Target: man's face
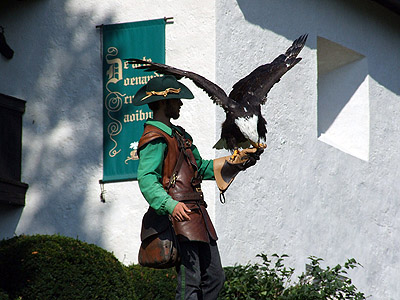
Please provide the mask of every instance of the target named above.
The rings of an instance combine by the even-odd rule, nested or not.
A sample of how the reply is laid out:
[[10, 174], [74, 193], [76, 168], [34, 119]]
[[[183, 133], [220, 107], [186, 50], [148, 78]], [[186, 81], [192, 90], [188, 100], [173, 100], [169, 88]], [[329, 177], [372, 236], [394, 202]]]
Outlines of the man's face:
[[180, 109], [183, 104], [181, 100], [182, 99], [169, 99], [166, 101], [165, 114], [166, 116], [175, 120], [179, 118], [180, 114]]

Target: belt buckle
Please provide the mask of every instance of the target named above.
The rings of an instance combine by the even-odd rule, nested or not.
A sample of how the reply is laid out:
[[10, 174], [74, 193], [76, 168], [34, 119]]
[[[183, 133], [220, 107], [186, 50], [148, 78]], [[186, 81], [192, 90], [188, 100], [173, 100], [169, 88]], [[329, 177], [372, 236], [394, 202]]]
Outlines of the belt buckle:
[[196, 187], [196, 192], [201, 193], [202, 191], [201, 187]]

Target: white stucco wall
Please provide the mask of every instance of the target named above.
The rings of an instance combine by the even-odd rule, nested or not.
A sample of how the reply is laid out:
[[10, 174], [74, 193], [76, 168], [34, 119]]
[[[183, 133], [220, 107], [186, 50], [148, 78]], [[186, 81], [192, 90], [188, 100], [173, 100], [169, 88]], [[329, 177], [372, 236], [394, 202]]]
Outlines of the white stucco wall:
[[[205, 182], [203, 186], [220, 239], [219, 244], [223, 265], [246, 263], [260, 253], [289, 254], [288, 264], [300, 272], [304, 270], [308, 255], [323, 257], [327, 265], [334, 265], [354, 256], [364, 267], [349, 273], [356, 285], [373, 299], [399, 299], [398, 271], [400, 264], [396, 251], [399, 244], [399, 166], [400, 161], [398, 113], [400, 109], [400, 87], [398, 83], [400, 68], [399, 17], [373, 2], [362, 0], [282, 0], [232, 0], [210, 1], [180, 0], [128, 1], [58, 0], [15, 1], [7, 0], [0, 3], [0, 25], [4, 27], [7, 40], [16, 53], [10, 62], [0, 57], [0, 92], [27, 101], [23, 132], [22, 180], [30, 185], [24, 208], [0, 207], [0, 237], [9, 237], [15, 234], [58, 233], [94, 243], [111, 251], [126, 264], [136, 261], [141, 217], [147, 206], [135, 182], [105, 184], [106, 203], [101, 203], [98, 180], [102, 178], [102, 86], [99, 30], [95, 25], [174, 17], [174, 24], [166, 25], [166, 63], [197, 72], [218, 83], [228, 92], [233, 84], [261, 64], [269, 62], [288, 47], [302, 33], [310, 34], [306, 46], [301, 53], [303, 60], [273, 88], [263, 112], [268, 122], [267, 148], [258, 164], [239, 176], [226, 194], [227, 204], [221, 205], [213, 182]], [[364, 132], [362, 156], [322, 142], [318, 126], [324, 116], [318, 113], [318, 85], [317, 40], [318, 36], [348, 48], [364, 56], [362, 71], [367, 73], [362, 93], [369, 96], [367, 107], [362, 96], [357, 96], [367, 113], [367, 120], [354, 113], [354, 119], [367, 123], [368, 132]], [[219, 127], [224, 118], [223, 111], [189, 82], [185, 81], [197, 98], [184, 106], [177, 124], [184, 126], [192, 135], [204, 158], [225, 155], [223, 151], [214, 152], [212, 146], [219, 136]], [[339, 100], [348, 95], [339, 88], [337, 95]]]
[[[262, 252], [270, 255], [274, 253], [289, 255], [288, 263], [300, 271], [304, 271], [308, 256], [313, 255], [325, 259], [324, 265], [334, 266], [353, 257], [365, 267], [349, 273], [356, 285], [373, 299], [399, 299], [400, 295], [398, 268], [400, 264], [397, 248], [399, 244], [399, 203], [400, 190], [398, 182], [400, 157], [398, 152], [400, 127], [397, 118], [400, 107], [400, 87], [398, 82], [400, 67], [399, 37], [400, 17], [369, 1], [264, 1], [226, 0], [217, 2], [217, 82], [228, 91], [234, 83], [259, 65], [269, 61], [287, 49], [293, 40], [303, 33], [310, 34], [306, 46], [301, 53], [303, 60], [273, 88], [263, 112], [268, 122], [267, 148], [259, 164], [240, 175], [227, 193], [227, 205], [216, 205], [217, 225], [220, 237], [220, 247], [224, 264], [245, 263]], [[369, 117], [368, 133], [369, 139], [367, 157], [359, 158], [323, 142], [318, 139], [318, 100], [317, 39], [318, 35], [364, 55], [368, 64], [367, 89]], [[337, 102], [347, 95], [340, 87], [336, 91]], [[358, 122], [363, 111], [354, 111], [354, 120]], [[353, 127], [344, 125], [341, 129], [352, 134]], [[223, 120], [223, 113], [217, 112], [217, 124]]]
[[[181, 68], [193, 70], [215, 80], [215, 1], [200, 2], [196, 1], [117, 1], [41, 0], [36, 1], [7, 1], [0, 10], [1, 21], [8, 42], [15, 52], [13, 59], [8, 61], [0, 57], [0, 92], [22, 99], [27, 101], [23, 127], [23, 156], [22, 181], [30, 184], [24, 209], [0, 207], [0, 238], [13, 236], [14, 234], [57, 233], [97, 244], [114, 253], [122, 261], [127, 264], [137, 261], [141, 218], [148, 207], [135, 182], [105, 184], [106, 203], [101, 202], [99, 181], [102, 177], [102, 62], [100, 55], [100, 32], [96, 25], [172, 17], [174, 23], [166, 25], [166, 62]], [[182, 116], [176, 123], [184, 127], [193, 137], [204, 158], [214, 158], [212, 146], [215, 141], [215, 106], [189, 81], [189, 85], [196, 97], [189, 105], [184, 105], [181, 111]], [[203, 187], [213, 216], [214, 186], [213, 182], [206, 182]]]

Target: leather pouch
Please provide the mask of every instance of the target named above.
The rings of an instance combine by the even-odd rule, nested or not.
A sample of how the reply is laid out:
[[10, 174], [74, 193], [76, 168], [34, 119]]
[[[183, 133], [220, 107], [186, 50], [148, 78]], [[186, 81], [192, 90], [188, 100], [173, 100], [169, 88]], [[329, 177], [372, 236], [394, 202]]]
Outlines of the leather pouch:
[[149, 267], [158, 269], [162, 269], [174, 267], [179, 261], [177, 240], [171, 221], [168, 215], [158, 215], [153, 208], [149, 208], [142, 220], [141, 239], [142, 242], [139, 250], [138, 259], [140, 266]]

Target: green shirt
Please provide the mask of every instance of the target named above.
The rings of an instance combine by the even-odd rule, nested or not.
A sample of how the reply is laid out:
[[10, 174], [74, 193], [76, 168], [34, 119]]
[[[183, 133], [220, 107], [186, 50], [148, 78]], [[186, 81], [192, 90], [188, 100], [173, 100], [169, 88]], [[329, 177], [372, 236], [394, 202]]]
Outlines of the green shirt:
[[[147, 202], [155, 209], [157, 213], [163, 215], [172, 213], [178, 202], [170, 197], [162, 186], [162, 174], [164, 158], [167, 148], [167, 144], [164, 139], [160, 138], [152, 141], [140, 149], [140, 157], [137, 176], [140, 189]], [[199, 174], [204, 179], [214, 179], [213, 164], [213, 160], [204, 160], [202, 159], [198, 150], [193, 144], [191, 149], [199, 169]], [[145, 123], [158, 128], [171, 136], [174, 129], [181, 132], [180, 128], [173, 125], [172, 128], [161, 122], [150, 119]], [[187, 133], [185, 137], [192, 139]]]

